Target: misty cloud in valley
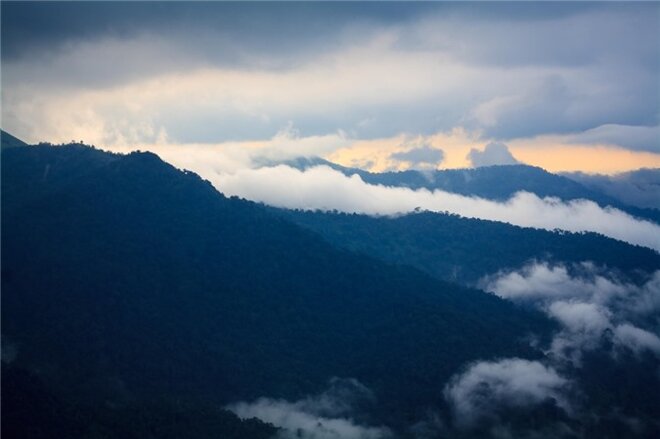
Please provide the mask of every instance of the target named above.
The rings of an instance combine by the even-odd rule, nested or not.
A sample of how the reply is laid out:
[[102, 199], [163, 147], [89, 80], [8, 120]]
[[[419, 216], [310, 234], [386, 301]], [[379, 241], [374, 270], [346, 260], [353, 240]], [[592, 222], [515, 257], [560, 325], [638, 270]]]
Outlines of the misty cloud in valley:
[[241, 402], [230, 404], [227, 408], [242, 419], [257, 418], [282, 429], [277, 437], [281, 439], [386, 439], [392, 437], [390, 430], [385, 427], [377, 427], [366, 425], [355, 420], [354, 416], [360, 411], [360, 407], [374, 402], [374, 396], [370, 390], [358, 381], [354, 379], [331, 378], [327, 389], [320, 394], [311, 396], [292, 402], [263, 397], [251, 402]]
[[629, 281], [618, 279], [616, 275], [587, 262], [572, 267], [542, 263], [532, 263], [516, 271], [501, 273], [483, 279], [481, 283], [484, 289], [493, 292], [499, 296], [517, 302], [530, 304], [544, 312], [560, 324], [561, 329], [554, 337], [548, 353], [559, 359], [579, 362], [582, 350], [600, 348], [605, 339], [617, 349], [628, 349], [640, 354], [646, 351], [660, 357], [660, 321], [658, 317], [660, 310], [660, 271], [650, 274], [645, 282], [640, 285]]
[[525, 227], [532, 227], [550, 230], [560, 229], [573, 232], [591, 231], [634, 244], [660, 250], [660, 226], [648, 221], [637, 219], [617, 209], [607, 207], [603, 208], [588, 200], [576, 200], [564, 202], [554, 198], [541, 198], [532, 193], [520, 192], [504, 203], [437, 190], [432, 192], [425, 189], [414, 190], [402, 187], [389, 187], [367, 184], [357, 175], [347, 176], [326, 166], [315, 167], [302, 171], [286, 166], [277, 166], [255, 169], [243, 169], [230, 173], [218, 173], [204, 174], [221, 192], [283, 208], [351, 212], [373, 215], [396, 215], [411, 212], [417, 209], [458, 214], [467, 217], [499, 221]]

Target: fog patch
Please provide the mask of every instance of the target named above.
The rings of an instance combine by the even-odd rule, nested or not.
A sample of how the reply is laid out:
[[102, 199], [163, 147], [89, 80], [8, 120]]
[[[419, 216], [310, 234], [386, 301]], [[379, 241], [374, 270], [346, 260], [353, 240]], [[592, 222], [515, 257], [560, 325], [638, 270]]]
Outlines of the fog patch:
[[541, 310], [560, 324], [561, 329], [554, 337], [548, 353], [578, 363], [583, 350], [600, 348], [605, 342], [612, 343], [617, 350], [629, 350], [637, 354], [647, 351], [660, 357], [660, 339], [657, 335], [660, 327], [660, 270], [653, 273], [640, 285], [620, 279], [591, 263], [587, 262], [570, 267], [563, 265], [552, 265], [545, 263], [532, 263], [516, 271], [504, 272], [482, 279], [481, 286], [501, 297], [533, 306]]
[[660, 356], [660, 339], [657, 335], [626, 323], [616, 327], [614, 331], [614, 339], [621, 345], [626, 346], [631, 349], [636, 353], [639, 353], [645, 350], [648, 350]]
[[561, 376], [552, 368], [535, 361], [513, 358], [490, 362], [485, 361], [473, 364], [464, 372], [454, 377], [444, 389], [444, 395], [452, 410], [457, 427], [462, 429], [471, 427], [484, 420], [495, 420], [509, 409], [524, 410], [543, 403], [555, 406], [566, 412], [571, 410], [567, 395], [570, 382]]
[[373, 215], [398, 215], [420, 210], [454, 213], [466, 217], [500, 221], [520, 226], [540, 228], [550, 230], [561, 229], [574, 232], [591, 231], [634, 244], [660, 250], [660, 226], [651, 222], [637, 219], [617, 209], [608, 207], [602, 208], [592, 201], [582, 200], [562, 201], [554, 197], [541, 198], [529, 192], [518, 192], [504, 202], [495, 201], [437, 190], [417, 189], [366, 184], [358, 175], [347, 176], [327, 166], [318, 166], [301, 171], [284, 165], [254, 169], [240, 169], [232, 173], [225, 172], [206, 175], [219, 191], [278, 207], [298, 209], [330, 211], [336, 210], [349, 213], [359, 213]]
[[228, 405], [227, 409], [233, 412], [241, 419], [257, 418], [264, 422], [270, 423], [283, 430], [276, 436], [281, 439], [298, 438], [313, 439], [383, 439], [392, 437], [390, 430], [383, 426], [376, 427], [367, 425], [355, 419], [366, 406], [374, 402], [374, 397], [371, 391], [355, 379], [346, 379], [334, 378], [330, 380], [328, 389], [320, 394], [311, 396], [292, 402], [280, 399], [274, 399], [263, 397], [251, 402], [240, 402]]

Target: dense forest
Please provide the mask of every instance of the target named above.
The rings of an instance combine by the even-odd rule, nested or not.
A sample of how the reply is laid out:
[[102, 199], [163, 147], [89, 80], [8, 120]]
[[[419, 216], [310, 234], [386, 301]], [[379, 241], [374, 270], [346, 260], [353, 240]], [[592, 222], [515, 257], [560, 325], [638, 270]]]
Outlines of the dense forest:
[[5, 343], [18, 346], [13, 366], [29, 369], [67, 401], [89, 404], [100, 400], [120, 406], [128, 401], [161, 399], [223, 404], [262, 396], [296, 398], [320, 390], [331, 376], [356, 378], [375, 392], [379, 402], [373, 412], [379, 422], [398, 428], [418, 419], [430, 407], [442, 404], [441, 385], [469, 360], [506, 356], [536, 357], [540, 355], [523, 340], [528, 333], [547, 333], [553, 326], [539, 313], [521, 309], [492, 295], [436, 280], [414, 269], [384, 263], [368, 257], [333, 248], [320, 237], [269, 212], [266, 208], [244, 200], [225, 198], [195, 174], [179, 171], [149, 153], [114, 155], [78, 145], [59, 147], [45, 146], [4, 150], [2, 160], [3, 233], [2, 330]]
[[517, 268], [534, 259], [557, 263], [577, 263], [583, 261], [590, 261], [618, 272], [624, 276], [639, 280], [660, 267], [660, 254], [650, 249], [632, 245], [593, 233], [550, 232], [545, 230], [519, 227], [499, 222], [465, 218], [456, 215], [427, 212], [421, 212], [395, 217], [376, 217], [354, 214], [284, 210], [273, 209], [274, 212], [325, 237], [328, 242], [339, 247], [377, 257], [387, 262], [410, 265], [441, 279], [472, 285], [476, 285], [482, 277], [504, 270]]
[[524, 410], [505, 406], [493, 410], [493, 416], [467, 430], [454, 427], [442, 388], [477, 361], [511, 358], [546, 361], [545, 347], [559, 328], [539, 309], [515, 304], [478, 289], [482, 276], [521, 266], [531, 260], [568, 264], [589, 260], [635, 285], [643, 285], [660, 265], [658, 253], [593, 234], [574, 234], [527, 229], [494, 222], [423, 212], [394, 218], [280, 210], [236, 198], [227, 198], [194, 173], [178, 170], [150, 153], [112, 154], [79, 144], [7, 148], [2, 151], [2, 241], [3, 433], [10, 437], [224, 437], [261, 438], [279, 434], [273, 425], [227, 412], [226, 405], [244, 401], [310, 401], [337, 378], [351, 379], [373, 392], [358, 419], [382, 427], [396, 437], [483, 437], [493, 434], [493, 419], [507, 421], [499, 427], [518, 437], [533, 431], [553, 437], [654, 437], [659, 430], [658, 358], [652, 354], [626, 351], [612, 345], [613, 334], [605, 332], [598, 348], [586, 351], [579, 365], [563, 364], [559, 371], [580, 383], [573, 396], [578, 414], [567, 412], [553, 397]]

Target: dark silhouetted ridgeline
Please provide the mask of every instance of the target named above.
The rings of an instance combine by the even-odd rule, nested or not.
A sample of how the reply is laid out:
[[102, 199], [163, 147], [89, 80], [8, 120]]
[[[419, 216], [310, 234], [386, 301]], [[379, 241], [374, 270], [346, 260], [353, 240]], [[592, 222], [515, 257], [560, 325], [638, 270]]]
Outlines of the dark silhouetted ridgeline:
[[56, 147], [40, 146], [2, 151], [2, 334], [19, 352], [12, 365], [34, 371], [60, 399], [77, 404], [108, 404], [135, 407], [136, 401], [175, 400], [221, 404], [264, 396], [296, 399], [320, 390], [331, 376], [354, 377], [372, 389], [377, 397], [376, 420], [396, 427], [421, 418], [428, 408], [442, 404], [442, 385], [463, 365], [472, 360], [508, 356], [539, 357], [524, 339], [530, 333], [546, 333], [551, 326], [540, 314], [523, 310], [492, 295], [436, 280], [416, 270], [334, 248], [320, 237], [248, 201], [226, 198], [193, 173], [179, 171], [150, 153], [114, 155], [78, 145]]

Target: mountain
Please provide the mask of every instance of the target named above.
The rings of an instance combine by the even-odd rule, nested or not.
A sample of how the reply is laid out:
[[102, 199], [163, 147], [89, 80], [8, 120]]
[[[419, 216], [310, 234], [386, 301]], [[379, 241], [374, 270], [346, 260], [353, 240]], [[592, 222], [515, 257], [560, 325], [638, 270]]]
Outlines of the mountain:
[[148, 152], [116, 155], [79, 145], [13, 148], [2, 151], [2, 344], [18, 350], [10, 365], [33, 372], [58, 398], [77, 406], [145, 407], [142, 401], [172, 401], [177, 404], [221, 404], [260, 397], [300, 398], [320, 390], [331, 377], [352, 377], [373, 390], [377, 403], [371, 412], [377, 421], [397, 428], [423, 416], [427, 409], [442, 404], [441, 388], [451, 375], [471, 360], [510, 356], [533, 358], [540, 356], [523, 338], [531, 333], [546, 334], [553, 326], [541, 314], [517, 307], [490, 294], [440, 281], [413, 268], [387, 264], [373, 258], [332, 247], [320, 236], [272, 213], [268, 208], [244, 200], [224, 197], [194, 173], [178, 170]]
[[519, 227], [504, 223], [460, 217], [456, 215], [427, 212], [421, 212], [392, 218], [353, 214], [272, 209], [277, 213], [290, 220], [323, 236], [330, 243], [341, 248], [377, 257], [389, 263], [410, 265], [440, 279], [475, 286], [482, 277], [493, 274], [501, 270], [516, 269], [533, 259], [566, 264], [590, 261], [634, 279], [660, 269], [660, 254], [648, 248], [634, 246], [593, 233], [582, 233], [554, 232], [537, 229]]
[[55, 395], [38, 376], [27, 370], [2, 363], [2, 436], [13, 438], [72, 438], [79, 437], [94, 438], [157, 439], [167, 438], [176, 439], [224, 438], [229, 439], [270, 439], [277, 433], [277, 429], [255, 419], [242, 421], [231, 412], [211, 406], [175, 404], [159, 401], [133, 406], [129, 405], [117, 406], [107, 405], [94, 407], [73, 405]]
[[581, 172], [565, 173], [563, 175], [583, 185], [591, 190], [600, 192], [631, 206], [636, 206], [641, 208], [660, 209], [660, 168], [645, 168], [613, 175], [586, 174]]
[[2, 149], [8, 148], [17, 147], [27, 146], [27, 144], [19, 139], [4, 131], [5, 130], [0, 130], [1, 148]]
[[654, 221], [660, 224], [660, 209], [642, 208], [624, 203], [594, 185], [587, 187], [578, 180], [547, 172], [541, 168], [527, 165], [504, 165], [462, 169], [433, 170], [425, 171], [411, 170], [391, 172], [373, 173], [359, 169], [344, 167], [319, 158], [299, 158], [282, 163], [302, 170], [321, 165], [328, 166], [347, 175], [358, 174], [366, 183], [415, 189], [425, 188], [431, 190], [441, 190], [468, 196], [474, 196], [499, 201], [507, 200], [517, 192], [524, 191], [533, 193], [540, 197], [556, 197], [562, 200], [586, 199], [591, 200], [603, 207], [610, 206], [620, 209], [634, 216]]

